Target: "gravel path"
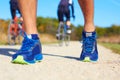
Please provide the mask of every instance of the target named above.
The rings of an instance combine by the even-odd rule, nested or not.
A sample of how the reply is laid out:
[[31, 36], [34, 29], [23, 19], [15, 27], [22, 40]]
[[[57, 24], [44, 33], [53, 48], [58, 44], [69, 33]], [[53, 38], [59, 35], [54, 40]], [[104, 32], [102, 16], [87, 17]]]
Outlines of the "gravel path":
[[12, 54], [14, 54], [16, 50], [17, 50], [21, 47], [19, 46], [0, 46], [0, 80], [120, 80], [120, 55], [114, 53], [110, 50], [98, 45], [99, 55], [99, 61], [95, 63], [86, 62], [82, 62], [78, 60], [80, 55], [81, 49], [81, 44], [78, 42], [71, 42], [70, 46], [66, 47], [67, 46], [59, 47], [58, 44], [54, 44], [42, 45], [44, 58], [42, 62], [34, 64], [35, 65], [28, 65], [12, 64], [11, 61], [10, 63]]

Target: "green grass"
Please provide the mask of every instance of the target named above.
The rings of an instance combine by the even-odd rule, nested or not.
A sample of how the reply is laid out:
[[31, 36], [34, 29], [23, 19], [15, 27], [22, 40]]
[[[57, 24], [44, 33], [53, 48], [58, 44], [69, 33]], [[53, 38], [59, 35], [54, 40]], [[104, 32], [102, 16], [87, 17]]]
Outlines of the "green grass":
[[114, 52], [120, 54], [120, 44], [110, 43], [99, 43], [105, 47], [110, 49]]

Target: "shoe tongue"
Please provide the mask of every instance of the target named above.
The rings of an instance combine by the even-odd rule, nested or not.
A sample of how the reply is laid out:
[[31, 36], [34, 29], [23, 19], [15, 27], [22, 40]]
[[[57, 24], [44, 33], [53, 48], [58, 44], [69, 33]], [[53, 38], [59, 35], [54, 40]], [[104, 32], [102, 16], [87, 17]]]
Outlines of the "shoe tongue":
[[39, 38], [37, 34], [29, 34], [31, 35], [27, 35], [27, 36], [29, 39], [38, 40]]
[[32, 36], [31, 35], [27, 35], [28, 38], [31, 39], [32, 39]]
[[88, 37], [92, 36], [92, 32], [86, 32], [85, 36], [86, 34], [86, 37]]

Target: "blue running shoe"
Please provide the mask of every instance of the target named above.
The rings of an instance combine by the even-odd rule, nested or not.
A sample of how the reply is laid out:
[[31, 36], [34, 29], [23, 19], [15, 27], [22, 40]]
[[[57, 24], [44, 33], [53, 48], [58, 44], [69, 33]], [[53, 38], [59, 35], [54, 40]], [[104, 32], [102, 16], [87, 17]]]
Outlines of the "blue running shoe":
[[16, 54], [15, 53], [12, 57], [12, 61], [13, 63], [22, 64], [33, 64], [38, 61], [41, 61], [43, 57], [41, 51], [41, 44], [38, 37], [38, 39], [29, 39], [24, 31], [24, 36], [23, 34], [24, 39], [22, 43], [22, 45], [20, 49], [20, 50], [17, 51]]
[[81, 61], [88, 62], [96, 62], [98, 59], [98, 54], [97, 45], [96, 36], [96, 32], [90, 32], [92, 33], [88, 32], [83, 32], [82, 35], [83, 43], [82, 47], [83, 47], [80, 58]]

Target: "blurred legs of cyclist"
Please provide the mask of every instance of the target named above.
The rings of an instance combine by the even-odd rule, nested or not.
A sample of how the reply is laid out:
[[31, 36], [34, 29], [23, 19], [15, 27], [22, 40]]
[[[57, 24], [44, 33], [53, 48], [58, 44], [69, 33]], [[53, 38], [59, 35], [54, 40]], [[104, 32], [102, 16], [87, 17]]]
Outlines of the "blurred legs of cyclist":
[[37, 4], [37, 0], [18, 0], [20, 6], [20, 10], [22, 14], [24, 20], [25, 30], [27, 32], [22, 32], [23, 34], [24, 39], [23, 40], [22, 45], [20, 49], [20, 50], [17, 51], [16, 54], [15, 53], [12, 57], [12, 61], [13, 63], [24, 64], [32, 64], [38, 61], [41, 61], [43, 57], [42, 55], [42, 51], [41, 44], [39, 39], [37, 30], [36, 25], [36, 18]]
[[78, 1], [80, 5], [84, 16], [84, 20], [85, 24], [84, 25], [84, 29], [82, 33], [83, 44], [83, 48], [81, 53], [80, 60], [83, 61], [87, 62], [96, 61], [98, 60], [98, 52], [97, 48], [96, 35], [94, 23], [94, 18], [93, 20], [94, 16], [94, 0], [78, 0]]
[[10, 8], [12, 19], [13, 23], [16, 22], [17, 18], [16, 17], [16, 13], [18, 10], [19, 15], [20, 13], [20, 18], [22, 18], [22, 17], [21, 13], [19, 9], [18, 2], [17, 0], [10, 0]]
[[[70, 19], [70, 12], [69, 8], [65, 10], [61, 9], [63, 8], [58, 8], [57, 14], [59, 22], [59, 26], [64, 26], [64, 16], [66, 18], [66, 22], [65, 25], [66, 23], [67, 34], [71, 34], [70, 24], [71, 26]], [[60, 35], [59, 32], [60, 34], [60, 27], [58, 27], [57, 34], [56, 33], [57, 40]]]

